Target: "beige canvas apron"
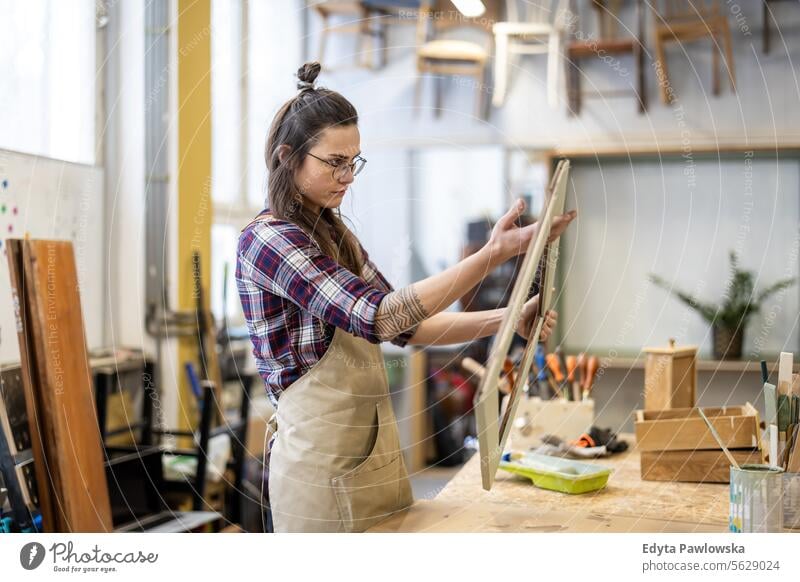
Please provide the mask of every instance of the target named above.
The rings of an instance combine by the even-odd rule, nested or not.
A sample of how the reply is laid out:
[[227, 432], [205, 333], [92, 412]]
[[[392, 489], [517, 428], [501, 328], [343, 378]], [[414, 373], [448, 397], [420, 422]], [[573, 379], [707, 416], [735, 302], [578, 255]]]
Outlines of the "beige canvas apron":
[[360, 532], [410, 505], [413, 499], [406, 469], [401, 452], [380, 346], [336, 328], [332, 342], [321, 359], [280, 395], [276, 416], [277, 433], [269, 455], [269, 498], [275, 532]]

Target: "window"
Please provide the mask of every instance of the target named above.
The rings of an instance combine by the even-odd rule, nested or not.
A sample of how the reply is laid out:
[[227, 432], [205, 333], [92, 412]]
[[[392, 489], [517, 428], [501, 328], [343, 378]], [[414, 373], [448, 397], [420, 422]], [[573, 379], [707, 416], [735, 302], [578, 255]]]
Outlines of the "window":
[[239, 194], [246, 184], [242, 151], [242, 134], [245, 120], [242, 114], [242, 0], [213, 0], [212, 5], [212, 26], [211, 47], [212, 69], [211, 73], [212, 111], [212, 191], [215, 202], [233, 203], [239, 200]]
[[269, 123], [281, 104], [296, 93], [294, 74], [301, 60], [303, 1], [277, 2], [271, 0], [212, 0], [211, 26], [212, 156], [212, 196], [214, 204], [214, 223], [212, 227], [211, 304], [215, 315], [222, 316], [224, 268], [229, 265], [228, 278], [225, 284], [228, 294], [226, 309], [231, 325], [241, 324], [244, 320], [235, 285], [234, 272], [239, 231], [265, 206], [266, 172], [263, 151]]
[[95, 0], [78, 0], [67, 2], [56, 0], [0, 0], [0, 12], [3, 16], [3, 31], [0, 35], [0, 73], [3, 79], [0, 87], [0, 147], [23, 152], [76, 162], [92, 164], [95, 160]]

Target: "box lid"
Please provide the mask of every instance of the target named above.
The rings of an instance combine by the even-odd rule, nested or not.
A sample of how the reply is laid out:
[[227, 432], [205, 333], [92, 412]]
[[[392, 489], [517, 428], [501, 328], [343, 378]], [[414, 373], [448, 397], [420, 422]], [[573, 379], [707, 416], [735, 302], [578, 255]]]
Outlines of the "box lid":
[[650, 354], [667, 355], [680, 357], [681, 356], [695, 356], [699, 347], [690, 345], [686, 346], [675, 346], [675, 338], [669, 338], [669, 346], [661, 347], [645, 347], [643, 351]]

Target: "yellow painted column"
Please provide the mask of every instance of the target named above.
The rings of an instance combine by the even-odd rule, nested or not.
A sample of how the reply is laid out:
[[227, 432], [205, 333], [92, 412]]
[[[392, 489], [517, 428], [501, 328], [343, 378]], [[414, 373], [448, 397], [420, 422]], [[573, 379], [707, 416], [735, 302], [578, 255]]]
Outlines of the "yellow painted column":
[[[192, 255], [195, 250], [200, 253], [202, 269], [202, 281], [207, 309], [210, 295], [211, 231], [213, 212], [211, 197], [211, 0], [178, 0], [177, 37], [178, 174], [177, 179], [178, 189], [177, 216], [178, 310], [193, 310], [196, 305], [196, 293], [194, 288]], [[195, 428], [199, 419], [197, 403], [184, 372], [184, 363], [192, 361], [201, 373], [197, 338], [181, 338], [178, 346], [179, 404], [179, 428]]]

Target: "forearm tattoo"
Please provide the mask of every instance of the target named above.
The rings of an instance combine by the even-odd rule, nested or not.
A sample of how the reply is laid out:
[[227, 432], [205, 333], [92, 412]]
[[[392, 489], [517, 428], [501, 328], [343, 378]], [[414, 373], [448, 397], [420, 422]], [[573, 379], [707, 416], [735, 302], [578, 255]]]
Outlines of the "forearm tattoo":
[[379, 305], [375, 322], [376, 334], [382, 341], [389, 341], [402, 333], [412, 329], [428, 317], [428, 315], [419, 298], [411, 286], [408, 286], [392, 292], [385, 296]]

